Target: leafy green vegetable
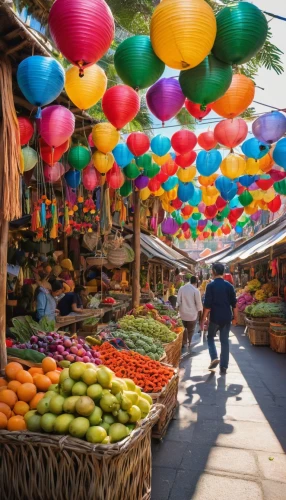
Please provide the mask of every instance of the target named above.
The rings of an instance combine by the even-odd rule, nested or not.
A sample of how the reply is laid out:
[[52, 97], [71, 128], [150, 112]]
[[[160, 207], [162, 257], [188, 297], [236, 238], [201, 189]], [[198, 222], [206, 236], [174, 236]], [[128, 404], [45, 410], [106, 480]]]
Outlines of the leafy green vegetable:
[[25, 349], [7, 348], [7, 355], [15, 357], [36, 363], [41, 363], [41, 362], [46, 356], [43, 354], [39, 352], [32, 349]]

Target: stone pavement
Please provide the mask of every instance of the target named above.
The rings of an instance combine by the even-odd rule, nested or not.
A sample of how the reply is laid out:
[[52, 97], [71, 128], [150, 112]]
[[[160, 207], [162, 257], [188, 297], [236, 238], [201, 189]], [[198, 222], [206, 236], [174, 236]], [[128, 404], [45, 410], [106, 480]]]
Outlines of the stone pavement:
[[153, 441], [153, 461], [152, 500], [286, 500], [286, 456], [283, 452], [286, 448], [286, 355], [274, 353], [267, 347], [257, 347], [251, 346], [241, 327], [234, 327], [230, 338], [231, 352], [229, 369], [226, 376], [220, 376], [218, 367], [215, 373], [208, 371], [209, 358], [206, 342], [196, 337], [193, 351], [198, 355], [184, 359], [180, 367], [180, 381], [177, 412], [163, 441]]

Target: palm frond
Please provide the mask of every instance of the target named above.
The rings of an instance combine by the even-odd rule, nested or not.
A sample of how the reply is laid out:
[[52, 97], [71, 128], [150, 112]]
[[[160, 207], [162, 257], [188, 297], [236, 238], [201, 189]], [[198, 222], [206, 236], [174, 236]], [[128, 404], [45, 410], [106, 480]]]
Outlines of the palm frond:
[[175, 117], [176, 122], [177, 120], [178, 125], [182, 125], [181, 126], [189, 129], [190, 130], [195, 130], [196, 122], [194, 118], [195, 117], [192, 117], [186, 109], [187, 108], [182, 108], [179, 112]]

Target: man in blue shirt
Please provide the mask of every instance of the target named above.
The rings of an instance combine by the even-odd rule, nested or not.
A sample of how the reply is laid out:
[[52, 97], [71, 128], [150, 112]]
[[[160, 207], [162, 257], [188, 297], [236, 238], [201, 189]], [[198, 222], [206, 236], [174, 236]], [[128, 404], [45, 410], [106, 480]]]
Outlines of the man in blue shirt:
[[[225, 374], [227, 370], [229, 361], [229, 335], [231, 323], [236, 324], [237, 320], [236, 297], [233, 285], [223, 279], [224, 271], [224, 266], [220, 263], [215, 263], [212, 268], [214, 280], [207, 285], [204, 303], [204, 307], [203, 316], [201, 322], [201, 328], [203, 331], [203, 325], [209, 314], [209, 323], [207, 340], [211, 361], [209, 368], [211, 370], [215, 368], [220, 363], [220, 374]], [[219, 361], [214, 339], [218, 330], [220, 331], [221, 353]]]

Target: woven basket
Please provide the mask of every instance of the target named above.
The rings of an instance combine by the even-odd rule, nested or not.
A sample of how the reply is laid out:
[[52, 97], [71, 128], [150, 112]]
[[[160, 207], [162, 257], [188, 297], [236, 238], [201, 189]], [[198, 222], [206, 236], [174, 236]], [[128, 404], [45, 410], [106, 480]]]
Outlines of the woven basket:
[[253, 345], [268, 346], [270, 343], [269, 327], [267, 325], [263, 327], [248, 327], [248, 334], [250, 342]]
[[238, 311], [237, 318], [237, 322], [238, 326], [244, 326], [246, 325], [245, 314], [242, 312]]
[[85, 441], [67, 436], [60, 436], [37, 433], [26, 431], [18, 432], [0, 431], [0, 466], [1, 500], [31, 499], [38, 500], [151, 500], [151, 429], [157, 421], [162, 410], [162, 405], [155, 405], [148, 416], [129, 437], [122, 441], [113, 445], [93, 445]]
[[152, 398], [154, 403], [159, 403], [164, 406], [164, 410], [162, 410], [160, 417], [157, 423], [153, 428], [152, 433], [152, 437], [156, 439], [162, 439], [166, 433], [169, 425], [175, 413], [177, 404], [178, 387], [179, 381], [179, 376], [177, 372], [175, 372], [174, 375], [167, 385], [160, 393], [156, 393], [150, 394]]
[[274, 351], [278, 353], [286, 353], [286, 335], [282, 336], [283, 335], [277, 335], [270, 330], [270, 348]]
[[120, 267], [126, 262], [127, 254], [126, 256], [126, 251], [124, 247], [120, 247], [122, 248], [115, 248], [108, 250], [107, 256], [108, 262], [116, 267]]
[[105, 266], [108, 262], [108, 260], [103, 256], [97, 256], [95, 257], [88, 257], [86, 260], [87, 265], [90, 267], [95, 266], [100, 267]]
[[173, 341], [169, 343], [163, 344], [166, 354], [166, 358], [165, 362], [171, 365], [176, 368], [179, 366], [181, 355], [182, 348], [183, 334], [183, 329], [181, 332], [177, 334], [177, 338]]

